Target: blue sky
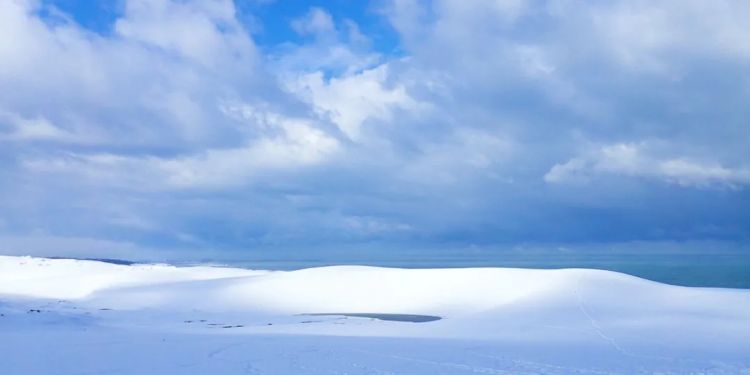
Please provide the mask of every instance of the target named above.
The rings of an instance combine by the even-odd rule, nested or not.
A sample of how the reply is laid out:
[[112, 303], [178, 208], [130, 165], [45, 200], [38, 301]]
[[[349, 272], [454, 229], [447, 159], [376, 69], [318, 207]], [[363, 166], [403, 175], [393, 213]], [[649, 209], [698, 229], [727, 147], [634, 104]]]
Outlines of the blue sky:
[[102, 2], [75, 0], [13, 0], [0, 3], [0, 252], [130, 258], [157, 257], [241, 256], [257, 252], [308, 254], [334, 249], [407, 251], [411, 249], [594, 246], [717, 243], [736, 249], [750, 244], [750, 48], [750, 4], [737, 1], [533, 1], [529, 0], [425, 1], [333, 1], [121, 0]]

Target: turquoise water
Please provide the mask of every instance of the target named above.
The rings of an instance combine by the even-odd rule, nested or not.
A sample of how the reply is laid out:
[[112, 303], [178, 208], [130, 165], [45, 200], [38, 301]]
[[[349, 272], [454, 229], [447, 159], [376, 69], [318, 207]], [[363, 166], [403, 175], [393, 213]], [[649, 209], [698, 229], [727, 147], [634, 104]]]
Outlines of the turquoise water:
[[350, 264], [406, 268], [502, 267], [549, 269], [568, 268], [588, 268], [610, 270], [629, 274], [655, 281], [676, 285], [703, 287], [750, 288], [750, 253], [723, 253], [719, 252], [699, 253], [655, 253], [621, 254], [540, 252], [532, 254], [504, 253], [458, 253], [426, 253], [417, 255], [363, 254], [329, 256], [285, 257], [261, 256], [248, 260], [223, 262], [228, 265], [258, 269], [292, 270], [313, 267]]
[[[650, 243], [630, 243], [619, 245], [592, 245], [575, 248], [555, 247], [515, 247], [502, 249], [469, 247], [464, 248], [395, 249], [384, 246], [351, 249], [291, 251], [287, 249], [275, 251], [250, 251], [234, 252], [232, 258], [227, 258], [224, 252], [220, 258], [185, 259], [175, 260], [161, 259], [157, 261], [181, 265], [211, 264], [254, 269], [288, 270], [337, 265], [360, 265], [401, 268], [437, 268], [504, 267], [541, 269], [584, 268], [609, 270], [628, 274], [659, 282], [681, 286], [737, 288], [750, 289], [750, 247], [743, 244], [715, 242], [654, 244]], [[132, 263], [125, 260], [97, 259], [119, 264]]]

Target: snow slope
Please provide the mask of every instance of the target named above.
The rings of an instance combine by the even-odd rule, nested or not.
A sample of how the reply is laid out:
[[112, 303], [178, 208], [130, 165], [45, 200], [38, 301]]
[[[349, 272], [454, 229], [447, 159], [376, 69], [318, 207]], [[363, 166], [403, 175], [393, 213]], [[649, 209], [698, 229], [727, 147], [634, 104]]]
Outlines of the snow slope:
[[[352, 266], [326, 267], [287, 272], [208, 267], [174, 267], [166, 265], [117, 265], [100, 262], [0, 256], [0, 361], [2, 374], [74, 374], [331, 373], [369, 374], [460, 373], [516, 374], [523, 373], [677, 373], [750, 374], [750, 290], [691, 288], [666, 285], [608, 271], [576, 269], [548, 270], [488, 268], [460, 269], [398, 269]], [[440, 316], [440, 320], [424, 323], [399, 322], [341, 315], [349, 313], [410, 314]]]

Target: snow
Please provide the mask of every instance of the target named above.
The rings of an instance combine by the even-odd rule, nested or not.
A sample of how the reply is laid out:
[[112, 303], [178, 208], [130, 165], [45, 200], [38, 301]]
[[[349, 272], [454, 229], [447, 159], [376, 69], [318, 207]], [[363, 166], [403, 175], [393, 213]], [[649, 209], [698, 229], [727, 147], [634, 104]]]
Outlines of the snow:
[[[581, 269], [547, 270], [492, 268], [438, 269], [400, 269], [352, 266], [321, 267], [296, 271], [266, 271], [216, 267], [176, 267], [168, 265], [119, 265], [90, 261], [0, 256], [0, 374], [203, 374], [207, 373], [314, 374], [416, 374], [453, 373], [517, 374], [682, 373], [750, 374], [750, 290], [670, 286], [608, 271]], [[389, 314], [436, 316], [442, 319], [420, 323], [374, 319], [370, 315], [390, 320]]]

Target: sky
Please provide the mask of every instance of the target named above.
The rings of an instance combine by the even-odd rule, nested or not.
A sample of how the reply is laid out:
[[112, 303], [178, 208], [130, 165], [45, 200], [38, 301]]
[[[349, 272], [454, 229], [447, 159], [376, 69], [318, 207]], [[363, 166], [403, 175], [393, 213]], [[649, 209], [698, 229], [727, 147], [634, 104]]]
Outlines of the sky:
[[678, 247], [704, 243], [750, 249], [750, 11], [749, 2], [722, 0], [609, 1], [545, 0], [404, 1], [142, 0], [6, 0], [0, 2], [0, 253], [130, 258], [147, 257], [244, 256], [258, 252], [308, 255], [323, 251], [409, 251], [414, 249], [597, 246], [667, 244]]

